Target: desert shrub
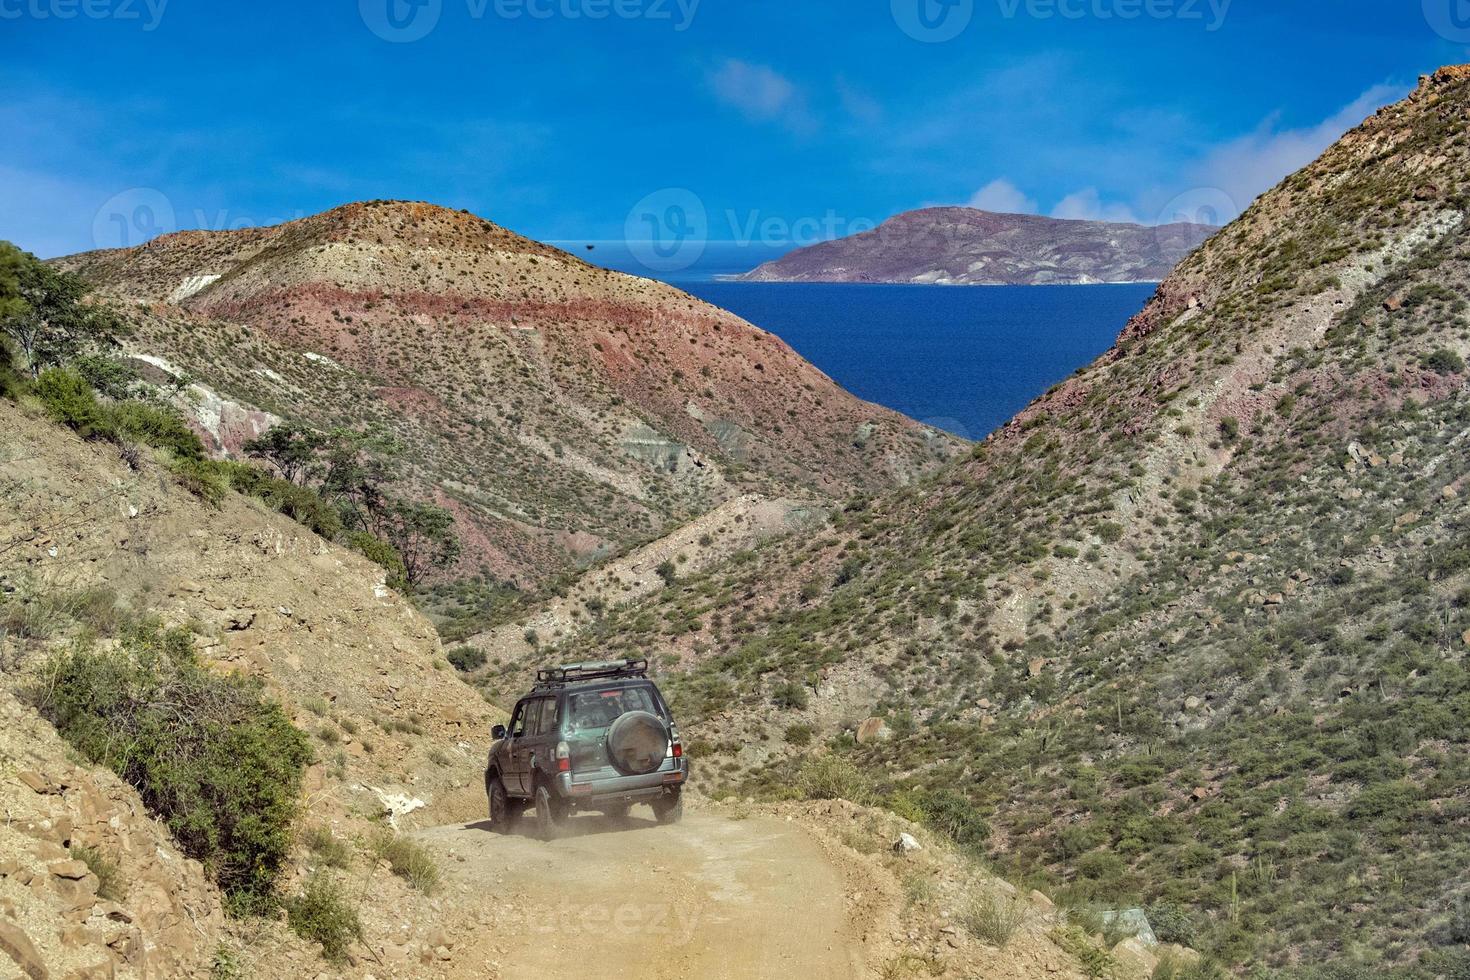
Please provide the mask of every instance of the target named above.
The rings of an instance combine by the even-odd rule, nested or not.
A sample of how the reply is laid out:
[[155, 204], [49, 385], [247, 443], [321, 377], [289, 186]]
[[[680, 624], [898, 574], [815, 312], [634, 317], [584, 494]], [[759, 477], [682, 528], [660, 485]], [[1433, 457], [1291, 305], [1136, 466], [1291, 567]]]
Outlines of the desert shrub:
[[1441, 374], [1462, 373], [1465, 369], [1465, 363], [1462, 357], [1454, 351], [1445, 348], [1441, 348], [1426, 356], [1423, 362], [1425, 367]]
[[167, 466], [180, 486], [193, 495], [212, 505], [218, 505], [224, 498], [229, 489], [228, 476], [219, 464], [206, 459], [184, 458], [176, 458]]
[[785, 710], [803, 710], [807, 708], [809, 703], [809, 694], [803, 685], [794, 681], [785, 681], [777, 686], [772, 695], [772, 702], [778, 708]]
[[1121, 540], [1124, 535], [1125, 529], [1121, 524], [1114, 522], [1103, 522], [1096, 528], [1096, 533], [1101, 540], [1108, 543], [1115, 543]]
[[1153, 980], [1225, 980], [1227, 973], [1213, 961], [1183, 957], [1171, 951], [1166, 951], [1160, 958], [1158, 965], [1152, 975]]
[[798, 773], [796, 781], [798, 790], [804, 798], [814, 800], [844, 799], [859, 803], [867, 802], [871, 796], [869, 780], [858, 768], [849, 761], [833, 755], [829, 755], [809, 761]]
[[172, 407], [138, 401], [125, 401], [111, 405], [108, 410], [113, 430], [121, 435], [150, 446], [170, 452], [181, 459], [202, 460], [205, 455], [203, 442]]
[[53, 367], [41, 373], [32, 386], [32, 390], [49, 416], [54, 420], [73, 429], [85, 438], [115, 439], [116, 433], [106, 411], [98, 401], [93, 389], [82, 376], [75, 372]]
[[1005, 947], [1017, 930], [1026, 921], [1027, 909], [1024, 902], [1014, 897], [1007, 897], [987, 892], [973, 897], [961, 912], [961, 923], [970, 934], [976, 938], [997, 947]]
[[484, 650], [472, 646], [464, 645], [451, 650], [447, 655], [448, 661], [457, 669], [464, 672], [468, 672], [484, 666], [487, 661], [487, 656]]
[[404, 583], [406, 575], [403, 559], [391, 543], [369, 532], [363, 531], [353, 531], [346, 539], [349, 546], [384, 569], [387, 573], [389, 582], [396, 586]]
[[808, 745], [811, 741], [814, 733], [811, 726], [799, 723], [788, 726], [785, 732], [785, 738], [788, 743], [794, 746], [800, 747]]
[[307, 830], [303, 835], [302, 842], [318, 861], [327, 867], [340, 868], [347, 868], [351, 862], [352, 850], [351, 845], [346, 841], [336, 837], [329, 828], [318, 825]]
[[983, 849], [990, 833], [989, 825], [970, 801], [954, 790], [942, 789], [920, 794], [917, 798], [917, 803], [924, 816], [925, 823], [948, 836], [963, 847], [975, 850]]
[[377, 858], [388, 862], [393, 873], [403, 878], [418, 890], [427, 893], [432, 892], [440, 880], [440, 870], [436, 860], [427, 848], [409, 839], [386, 831], [373, 840], [372, 851]]
[[289, 854], [298, 794], [310, 753], [304, 735], [291, 724], [279, 705], [267, 699], [259, 682], [236, 675], [221, 676], [198, 662], [189, 633], [146, 624], [132, 628], [118, 648], [100, 652], [83, 646], [54, 656], [32, 694], [39, 710], [86, 759], [111, 768], [138, 791], [146, 806], [168, 826], [184, 852], [202, 862], [226, 894], [233, 912], [261, 911], [273, 906], [275, 880]]
[[1149, 906], [1146, 910], [1146, 915], [1158, 939], [1164, 943], [1172, 943], [1194, 948], [1198, 944], [1200, 924], [1196, 915], [1191, 909], [1175, 902], [1162, 901]]
[[314, 875], [308, 879], [301, 894], [288, 900], [286, 904], [290, 928], [301, 938], [320, 944], [323, 956], [331, 962], [344, 962], [351, 942], [362, 939], [363, 932], [358, 912], [339, 886], [321, 875]]
[[106, 900], [120, 902], [126, 897], [126, 881], [119, 862], [98, 848], [77, 845], [70, 848], [71, 857], [84, 863], [88, 869], [98, 880], [97, 896]]

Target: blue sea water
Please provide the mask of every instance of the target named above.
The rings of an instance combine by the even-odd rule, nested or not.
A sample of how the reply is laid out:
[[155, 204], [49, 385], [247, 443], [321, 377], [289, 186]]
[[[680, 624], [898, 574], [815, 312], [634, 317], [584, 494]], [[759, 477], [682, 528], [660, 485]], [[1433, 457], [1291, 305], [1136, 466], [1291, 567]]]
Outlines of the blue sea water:
[[1154, 291], [1154, 285], [992, 287], [755, 283], [724, 281], [792, 249], [790, 244], [708, 242], [687, 254], [680, 268], [664, 268], [648, 247], [603, 241], [590, 250], [568, 243], [557, 243], [597, 264], [670, 283], [778, 335], [847, 390], [923, 422], [970, 439], [980, 439], [998, 428], [1042, 393], [1108, 349], [1132, 315], [1139, 311]]
[[1156, 287], [1149, 285], [971, 287], [674, 281], [674, 285], [774, 333], [853, 394], [965, 438], [979, 439], [994, 431], [1043, 392], [1108, 350], [1130, 317], [1141, 309]]

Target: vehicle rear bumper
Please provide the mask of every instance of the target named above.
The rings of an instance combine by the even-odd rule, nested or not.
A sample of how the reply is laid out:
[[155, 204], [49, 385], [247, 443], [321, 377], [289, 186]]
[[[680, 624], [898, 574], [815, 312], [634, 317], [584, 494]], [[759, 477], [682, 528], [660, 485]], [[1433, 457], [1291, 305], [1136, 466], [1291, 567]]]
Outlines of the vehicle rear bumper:
[[683, 786], [688, 778], [688, 760], [680, 759], [666, 764], [656, 772], [646, 775], [624, 776], [619, 775], [597, 776], [578, 778], [573, 774], [565, 773], [558, 775], [558, 788], [563, 799], [576, 806], [592, 808], [612, 804], [646, 802]]

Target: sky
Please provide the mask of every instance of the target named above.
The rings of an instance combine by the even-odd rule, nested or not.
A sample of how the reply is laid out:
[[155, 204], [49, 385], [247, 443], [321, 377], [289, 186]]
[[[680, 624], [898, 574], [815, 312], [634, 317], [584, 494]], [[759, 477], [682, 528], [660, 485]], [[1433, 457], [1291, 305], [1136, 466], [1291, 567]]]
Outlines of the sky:
[[91, 0], [0, 0], [0, 236], [42, 256], [137, 244], [162, 231], [278, 223], [358, 199], [417, 199], [468, 210], [545, 241], [806, 243], [865, 230], [904, 210], [941, 204], [1129, 221], [1225, 220], [1438, 65], [1470, 61], [1470, 0], [737, 0]]

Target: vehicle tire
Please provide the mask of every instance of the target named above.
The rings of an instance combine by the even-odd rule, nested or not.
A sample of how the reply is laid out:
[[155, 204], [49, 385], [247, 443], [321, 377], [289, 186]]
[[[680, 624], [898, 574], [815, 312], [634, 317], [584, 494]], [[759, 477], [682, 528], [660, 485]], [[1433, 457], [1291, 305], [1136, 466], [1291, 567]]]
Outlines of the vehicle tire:
[[487, 793], [489, 804], [489, 815], [492, 829], [499, 833], [509, 833], [518, 821], [522, 811], [521, 805], [510, 800], [502, 782], [498, 776], [487, 777]]
[[543, 840], [550, 841], [556, 839], [559, 835], [567, 815], [565, 807], [555, 799], [545, 783], [537, 786], [534, 798], [534, 802], [538, 833]]
[[666, 825], [677, 824], [682, 818], [683, 813], [682, 790], [676, 789], [656, 799], [652, 804], [654, 815], [659, 824]]
[[606, 739], [606, 754], [612, 766], [623, 776], [642, 776], [655, 772], [664, 762], [670, 746], [668, 729], [663, 720], [648, 712], [634, 711], [623, 714], [609, 727]]

